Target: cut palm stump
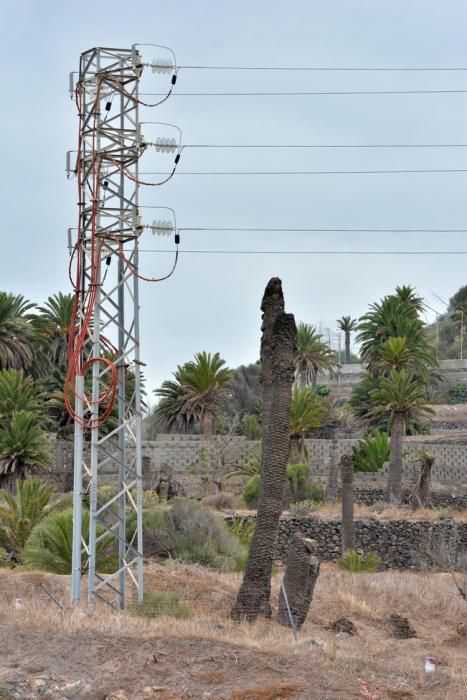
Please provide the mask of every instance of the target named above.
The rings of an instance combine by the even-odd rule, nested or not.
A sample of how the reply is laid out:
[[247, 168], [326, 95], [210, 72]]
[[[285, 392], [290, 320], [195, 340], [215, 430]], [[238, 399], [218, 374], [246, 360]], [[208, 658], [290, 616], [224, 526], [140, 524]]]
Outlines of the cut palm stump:
[[[293, 625], [296, 630], [300, 629], [305, 621], [313, 596], [315, 586], [319, 573], [320, 566], [316, 553], [316, 542], [296, 532], [289, 543], [289, 548], [286, 568], [280, 593], [279, 601], [278, 620], [279, 624], [286, 626], [291, 626], [288, 608], [292, 617]], [[283, 588], [288, 600], [285, 600]]]

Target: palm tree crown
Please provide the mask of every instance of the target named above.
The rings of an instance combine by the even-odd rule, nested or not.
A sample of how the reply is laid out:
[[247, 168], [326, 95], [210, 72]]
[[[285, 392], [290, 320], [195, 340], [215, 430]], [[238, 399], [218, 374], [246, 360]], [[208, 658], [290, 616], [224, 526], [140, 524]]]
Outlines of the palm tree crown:
[[311, 324], [299, 323], [297, 327], [297, 349], [295, 360], [298, 384], [301, 388], [310, 384], [315, 385], [318, 372], [326, 370], [333, 373], [338, 364], [335, 354], [329, 346], [323, 341], [322, 337]]
[[337, 325], [339, 329], [346, 333], [354, 331], [357, 327], [358, 323], [357, 319], [352, 319], [351, 316], [343, 316], [337, 320]]
[[[416, 373], [426, 375], [428, 368], [435, 368], [437, 364], [434, 349], [429, 342], [424, 323], [418, 316], [421, 302], [410, 287], [396, 288], [396, 293], [385, 297], [379, 302], [372, 304], [368, 313], [361, 317], [358, 326], [358, 334], [357, 339], [361, 344], [361, 353], [363, 361], [367, 364], [369, 373], [375, 376], [398, 366], [402, 360], [405, 367], [408, 363]], [[399, 356], [395, 366], [393, 361], [399, 351]], [[385, 358], [390, 361], [385, 364]]]
[[212, 434], [214, 427], [214, 419], [216, 410], [227, 394], [227, 386], [232, 377], [232, 373], [218, 353], [199, 352], [195, 354], [194, 360], [178, 367], [174, 375], [174, 380], [165, 381], [155, 393], [162, 398], [154, 414], [166, 429], [182, 429], [192, 425], [195, 420], [201, 424], [205, 434]]
[[43, 307], [39, 307], [40, 314], [37, 318], [37, 325], [38, 329], [47, 339], [49, 346], [49, 350], [54, 364], [64, 364], [66, 357], [69, 336], [73, 320], [74, 294], [59, 293], [49, 296]]
[[33, 362], [33, 352], [32, 345], [33, 335], [30, 323], [30, 312], [35, 306], [22, 296], [4, 292], [0, 292], [0, 370], [13, 368], [18, 369], [29, 369]]

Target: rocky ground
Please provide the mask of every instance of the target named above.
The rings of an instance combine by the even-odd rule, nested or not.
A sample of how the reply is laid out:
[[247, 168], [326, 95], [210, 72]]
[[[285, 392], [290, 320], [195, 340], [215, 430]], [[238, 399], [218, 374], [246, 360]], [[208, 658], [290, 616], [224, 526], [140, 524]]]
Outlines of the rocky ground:
[[[467, 608], [447, 575], [387, 572], [375, 574], [349, 574], [332, 565], [323, 565], [309, 617], [296, 642], [289, 631], [272, 622], [259, 622], [254, 625], [233, 625], [227, 616], [240, 580], [238, 575], [213, 573], [198, 566], [147, 564], [145, 589], [173, 591], [192, 609], [190, 619], [174, 619], [167, 616], [147, 619], [101, 607], [92, 612], [68, 608], [69, 577], [0, 570], [0, 700], [47, 698], [130, 700], [153, 698], [164, 700], [278, 700], [288, 698], [307, 700], [414, 698], [461, 700], [467, 696]], [[407, 619], [411, 636], [406, 639], [394, 638], [391, 617], [395, 613]], [[428, 655], [436, 659], [436, 672], [426, 674], [423, 663]], [[273, 594], [276, 601], [278, 580], [276, 575]], [[53, 595], [63, 610], [48, 595]]]

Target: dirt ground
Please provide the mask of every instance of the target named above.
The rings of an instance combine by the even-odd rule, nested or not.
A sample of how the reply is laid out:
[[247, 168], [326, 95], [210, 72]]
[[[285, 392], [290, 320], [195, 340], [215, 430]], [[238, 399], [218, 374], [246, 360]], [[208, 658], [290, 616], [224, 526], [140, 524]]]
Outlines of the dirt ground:
[[[240, 575], [212, 573], [201, 567], [171, 563], [165, 566], [147, 564], [145, 589], [173, 591], [193, 610], [190, 619], [175, 619], [167, 616], [148, 619], [98, 606], [93, 612], [69, 608], [69, 578], [38, 573], [0, 570], [0, 699], [65, 698], [123, 700], [153, 698], [164, 700], [279, 700], [283, 699], [322, 700], [365, 698], [372, 700], [415, 698], [461, 700], [467, 698], [467, 637], [457, 633], [467, 621], [467, 608], [447, 575], [411, 573], [348, 574], [331, 565], [323, 565], [309, 617], [296, 642], [289, 630], [264, 620], [252, 625], [234, 625], [227, 616], [240, 581]], [[417, 637], [405, 640], [391, 638], [384, 620], [394, 611], [408, 617]], [[327, 628], [330, 622], [345, 615], [357, 626], [357, 635], [348, 637]], [[435, 657], [436, 673], [428, 674], [423, 670], [426, 656]], [[65, 608], [61, 611], [41, 585]], [[278, 575], [274, 582], [274, 601], [277, 601]]]

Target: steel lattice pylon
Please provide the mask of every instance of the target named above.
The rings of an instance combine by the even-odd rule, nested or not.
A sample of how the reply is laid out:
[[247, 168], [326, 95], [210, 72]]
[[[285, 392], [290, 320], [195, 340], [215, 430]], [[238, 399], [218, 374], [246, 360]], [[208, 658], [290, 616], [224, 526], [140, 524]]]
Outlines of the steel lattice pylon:
[[[73, 528], [72, 600], [75, 604], [80, 601], [82, 572], [88, 565], [88, 603], [93, 604], [97, 597], [122, 608], [125, 604], [125, 589], [128, 578], [136, 585], [138, 601], [143, 599], [141, 407], [138, 277], [138, 238], [141, 232], [138, 208], [138, 159], [140, 155], [138, 113], [138, 86], [141, 70], [138, 51], [95, 47], [81, 55], [79, 77], [74, 90], [80, 121], [76, 171], [79, 195], [79, 218], [77, 239], [73, 249], [73, 263], [78, 269], [75, 286], [76, 298], [76, 331], [70, 356], [71, 376], [75, 386], [74, 411], [75, 423]], [[98, 570], [96, 555], [107, 538], [114, 541], [118, 552], [118, 569], [110, 574], [104, 574]], [[89, 496], [89, 537], [81, 536], [86, 530], [82, 505], [83, 494]], [[116, 484], [116, 493], [98, 498], [98, 489], [103, 482]]]

